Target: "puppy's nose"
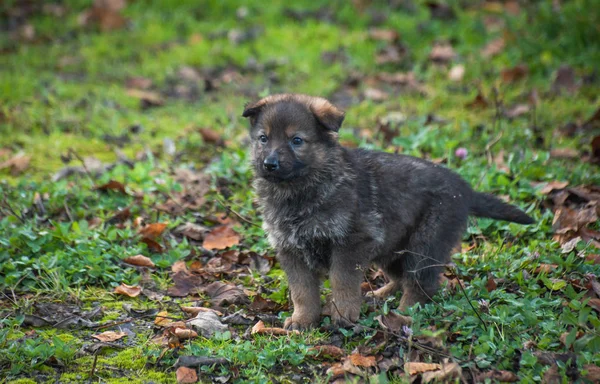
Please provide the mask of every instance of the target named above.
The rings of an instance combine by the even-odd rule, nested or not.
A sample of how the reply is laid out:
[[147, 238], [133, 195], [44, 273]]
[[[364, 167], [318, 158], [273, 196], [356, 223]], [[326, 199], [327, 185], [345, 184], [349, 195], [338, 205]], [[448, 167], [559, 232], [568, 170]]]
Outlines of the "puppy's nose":
[[279, 167], [279, 162], [277, 157], [272, 155], [270, 156], [269, 156], [264, 160], [263, 165], [266, 170], [270, 172], [277, 170]]

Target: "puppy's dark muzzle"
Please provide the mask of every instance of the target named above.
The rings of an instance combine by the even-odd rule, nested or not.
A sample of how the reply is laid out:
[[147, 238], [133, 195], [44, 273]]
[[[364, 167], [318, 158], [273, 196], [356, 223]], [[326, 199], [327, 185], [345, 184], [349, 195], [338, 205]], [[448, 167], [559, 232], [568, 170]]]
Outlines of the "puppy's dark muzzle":
[[269, 155], [263, 162], [263, 166], [266, 171], [271, 172], [277, 171], [279, 168], [279, 160], [277, 154], [278, 153], [276, 153]]

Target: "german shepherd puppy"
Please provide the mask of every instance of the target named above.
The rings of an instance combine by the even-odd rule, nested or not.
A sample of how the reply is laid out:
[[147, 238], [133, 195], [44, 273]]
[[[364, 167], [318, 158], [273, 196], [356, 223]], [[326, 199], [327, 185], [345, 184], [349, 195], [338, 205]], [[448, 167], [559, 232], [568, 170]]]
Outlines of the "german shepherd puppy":
[[373, 293], [380, 298], [402, 289], [400, 310], [429, 300], [439, 288], [439, 275], [466, 228], [469, 215], [528, 224], [533, 223], [533, 219], [519, 209], [491, 195], [476, 192], [459, 176], [445, 167], [414, 157], [343, 147], [338, 142], [338, 133], [345, 114], [324, 98], [293, 94], [271, 95], [246, 106], [242, 116], [249, 118], [255, 180], [254, 185], [264, 218], [263, 226], [288, 278], [294, 310], [283, 326], [288, 329], [303, 329], [317, 324], [321, 315], [320, 282], [328, 272], [332, 291], [332, 319], [336, 324], [345, 325], [358, 319], [362, 300], [360, 287], [365, 269], [373, 262], [382, 269], [391, 282]]

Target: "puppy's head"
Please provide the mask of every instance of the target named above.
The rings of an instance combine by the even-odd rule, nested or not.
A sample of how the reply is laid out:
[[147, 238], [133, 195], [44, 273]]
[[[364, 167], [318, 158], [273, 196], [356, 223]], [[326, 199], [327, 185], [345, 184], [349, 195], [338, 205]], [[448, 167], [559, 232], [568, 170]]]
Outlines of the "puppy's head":
[[337, 133], [344, 119], [344, 113], [324, 98], [293, 94], [280, 94], [266, 97], [255, 103], [251, 103], [246, 106], [242, 116], [250, 119], [253, 160], [257, 176], [276, 183], [283, 182], [288, 182], [302, 178], [326, 167], [331, 160], [331, 149], [337, 145]]

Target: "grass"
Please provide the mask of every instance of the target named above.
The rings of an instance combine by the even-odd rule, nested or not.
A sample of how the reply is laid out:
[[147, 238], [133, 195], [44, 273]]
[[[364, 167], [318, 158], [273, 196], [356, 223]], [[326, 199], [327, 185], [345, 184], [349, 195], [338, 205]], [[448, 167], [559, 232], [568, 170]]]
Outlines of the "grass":
[[[592, 0], [565, 1], [557, 11], [550, 2], [523, 3], [517, 15], [463, 1], [448, 1], [456, 17], [452, 20], [432, 19], [424, 1], [393, 9], [373, 0], [363, 9], [350, 3], [287, 2], [185, 1], [135, 1], [121, 12], [129, 21], [123, 29], [102, 32], [94, 25], [80, 26], [77, 18], [92, 2], [74, 0], [60, 3], [65, 15], [58, 17], [38, 6], [23, 20], [10, 16], [20, 5], [15, 1], [0, 5], [0, 15], [10, 30], [0, 37], [0, 163], [23, 151], [32, 161], [21, 174], [0, 169], [0, 324], [0, 374], [9, 382], [79, 382], [91, 375], [104, 382], [175, 382], [174, 363], [180, 355], [225, 357], [230, 365], [201, 367], [200, 380], [226, 379], [242, 382], [327, 380], [327, 367], [309, 348], [318, 344], [340, 344], [347, 354], [358, 348], [378, 356], [385, 351], [401, 359], [441, 360], [435, 353], [416, 353], [410, 343], [395, 339], [382, 346], [375, 316], [397, 307], [399, 297], [365, 306], [360, 322], [364, 329], [331, 330], [326, 317], [323, 329], [283, 338], [246, 335], [247, 326], [230, 326], [230, 331], [210, 338], [200, 337], [171, 350], [150, 342], [157, 332], [150, 317], [136, 319], [122, 348], [108, 348], [99, 352], [94, 370], [94, 355], [84, 350], [92, 344], [93, 329], [65, 330], [27, 325], [27, 315], [36, 315], [40, 304], [72, 304], [84, 310], [103, 308], [98, 324], [127, 319], [126, 304], [139, 309], [166, 309], [183, 319], [177, 306], [190, 300], [166, 297], [158, 302], [142, 297], [124, 299], [111, 292], [120, 284], [150, 284], [163, 293], [173, 284], [169, 272], [175, 261], [207, 260], [198, 243], [169, 234], [183, 222], [215, 225], [208, 219], [231, 208], [248, 221], [240, 221], [241, 242], [235, 249], [274, 256], [260, 227], [261, 216], [253, 202], [245, 123], [240, 116], [244, 103], [271, 92], [298, 92], [333, 97], [347, 91], [346, 80], [358, 72], [362, 79], [357, 92], [377, 86], [391, 93], [384, 101], [362, 100], [346, 106], [347, 117], [340, 136], [345, 143], [443, 160], [479, 190], [505, 196], [536, 218], [536, 224], [526, 227], [483, 219], [471, 221], [464, 239], [464, 251], [454, 256], [455, 273], [464, 283], [464, 290], [446, 286], [431, 304], [410, 309], [412, 341], [437, 340], [435, 351], [448, 353], [465, 371], [513, 371], [522, 382], [539, 382], [553, 366], [544, 363], [539, 353], [574, 354], [576, 360], [556, 364], [561, 380], [573, 380], [572, 365], [583, 375], [587, 366], [600, 364], [600, 321], [589, 300], [594, 295], [577, 282], [600, 275], [600, 267], [582, 257], [599, 251], [581, 241], [572, 252], [562, 253], [560, 244], [553, 240], [553, 212], [546, 207], [547, 198], [533, 182], [568, 181], [571, 186], [600, 184], [598, 166], [576, 158], [558, 159], [550, 155], [552, 149], [567, 148], [581, 153], [590, 152], [590, 132], [566, 136], [559, 130], [569, 122], [584, 123], [598, 108], [597, 64], [600, 60], [600, 21]], [[186, 187], [173, 176], [176, 168], [203, 170], [212, 180], [204, 205], [172, 216], [156, 208], [170, 196]], [[285, 277], [276, 265], [265, 277], [257, 273], [226, 276], [226, 280], [287, 305]], [[93, 156], [106, 163], [117, 161], [116, 147], [131, 159], [143, 151], [147, 156], [132, 167], [120, 165], [94, 178], [84, 173], [53, 182], [52, 175], [66, 165], [80, 166], [79, 157]], [[397, 64], [377, 64], [377, 53], [390, 43], [369, 38], [369, 26], [382, 18], [377, 27], [397, 30], [407, 56]], [[164, 253], [154, 253], [141, 241], [133, 224], [137, 217], [168, 224]], [[389, 84], [368, 82], [380, 72], [412, 71], [427, 90], [426, 95], [410, 89], [396, 93]], [[164, 102], [162, 106], [144, 109], [125, 84], [133, 77], [146, 77]], [[563, 65], [571, 66], [580, 84], [575, 93], [553, 92], [553, 75]], [[449, 65], [435, 66], [428, 58], [435, 41], [450, 41], [457, 55]], [[378, 120], [397, 111], [405, 116], [396, 136], [388, 143], [378, 133]], [[158, 266], [147, 281], [140, 271], [123, 263], [122, 259], [142, 253]], [[539, 105], [521, 117], [505, 118], [500, 111], [526, 102], [532, 89], [539, 94]], [[401, 366], [384, 374], [364, 370], [372, 382], [406, 382]], [[529, 67], [525, 78], [512, 84], [501, 81], [501, 71], [523, 63]], [[218, 86], [214, 91], [181, 75], [181, 67], [191, 67]], [[484, 58], [480, 51], [498, 36], [505, 39], [505, 48], [492, 58]], [[112, 179], [125, 183], [128, 195], [95, 189]], [[224, 140], [223, 147], [204, 140], [198, 128], [211, 128]], [[448, 79], [448, 66], [465, 65], [464, 79], [456, 83]], [[32, 40], [14, 37], [22, 24], [30, 24], [36, 33]], [[491, 105], [481, 109], [468, 106], [480, 91]], [[122, 222], [111, 220], [122, 209], [129, 208], [131, 217]], [[323, 53], [334, 52], [345, 59], [327, 63]], [[289, 314], [286, 309], [269, 315], [277, 323]], [[253, 31], [259, 35], [237, 43], [235, 37]], [[445, 119], [443, 124], [428, 124], [429, 114]], [[245, 306], [231, 306], [226, 313], [247, 312]], [[175, 144], [175, 155], [164, 150], [166, 140]], [[461, 146], [469, 152], [463, 160], [454, 154]], [[498, 283], [497, 289], [487, 290], [490, 279]], [[503, 161], [488, 159], [503, 151]], [[540, 273], [540, 265], [557, 266]]]

